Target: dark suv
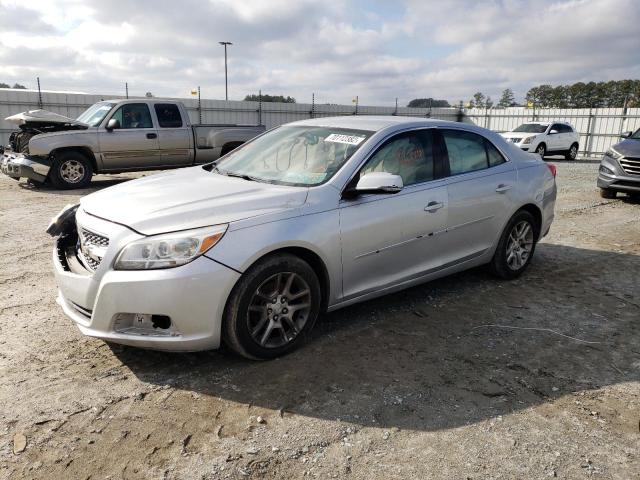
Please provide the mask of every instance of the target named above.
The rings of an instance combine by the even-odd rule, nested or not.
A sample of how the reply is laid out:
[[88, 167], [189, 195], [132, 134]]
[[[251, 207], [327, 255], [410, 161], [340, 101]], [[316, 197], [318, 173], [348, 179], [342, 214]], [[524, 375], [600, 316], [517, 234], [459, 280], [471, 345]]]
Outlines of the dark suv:
[[640, 128], [634, 132], [627, 132], [621, 135], [623, 140], [610, 148], [604, 155], [600, 164], [597, 185], [600, 189], [600, 196], [608, 199], [615, 198], [618, 192], [623, 192], [633, 196], [640, 196]]

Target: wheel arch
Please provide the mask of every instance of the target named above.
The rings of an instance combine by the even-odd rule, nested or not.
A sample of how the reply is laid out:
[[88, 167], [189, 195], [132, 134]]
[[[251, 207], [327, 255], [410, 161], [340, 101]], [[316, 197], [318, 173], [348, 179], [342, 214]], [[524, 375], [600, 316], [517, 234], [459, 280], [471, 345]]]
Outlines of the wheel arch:
[[318, 277], [321, 289], [321, 312], [326, 312], [329, 303], [331, 283], [329, 272], [325, 262], [317, 253], [310, 249], [302, 246], [284, 246], [264, 253], [255, 259], [244, 271], [254, 265], [258, 262], [266, 258], [274, 255], [283, 253], [295, 256], [306, 262], [314, 271]]
[[536, 241], [540, 239], [541, 232], [542, 226], [542, 213], [539, 207], [532, 203], [528, 203], [519, 208], [514, 214], [514, 215], [521, 211], [526, 211], [534, 217], [535, 223], [534, 227], [536, 228]]

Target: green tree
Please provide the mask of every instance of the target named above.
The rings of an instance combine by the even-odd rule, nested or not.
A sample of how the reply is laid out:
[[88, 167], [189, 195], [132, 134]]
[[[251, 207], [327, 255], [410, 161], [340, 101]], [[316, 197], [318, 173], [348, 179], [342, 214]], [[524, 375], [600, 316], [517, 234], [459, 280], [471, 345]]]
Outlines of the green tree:
[[480, 92], [476, 92], [473, 96], [473, 100], [469, 103], [478, 108], [483, 108], [485, 105], [485, 98], [486, 98], [484, 94]]
[[485, 101], [485, 107], [487, 108], [491, 108], [494, 104], [494, 103], [490, 96], [487, 96], [486, 100]]
[[2, 82], [0, 82], [0, 88], [10, 88], [10, 85]]
[[23, 85], [16, 83], [15, 83], [12, 88], [15, 89], [25, 89], [27, 88]]
[[260, 101], [265, 102], [288, 103], [296, 103], [296, 99], [292, 97], [288, 96], [284, 97], [283, 95], [274, 95], [262, 94], [261, 96], [256, 94], [249, 94], [245, 96], [244, 101]]
[[515, 98], [512, 89], [508, 88], [507, 87], [504, 91], [503, 89], [502, 95], [497, 105], [500, 108], [504, 108], [512, 106], [515, 104]]
[[447, 100], [436, 99], [430, 98], [417, 98], [410, 101], [407, 105], [407, 107], [412, 108], [427, 108], [431, 107], [436, 108], [449, 107], [451, 106]]

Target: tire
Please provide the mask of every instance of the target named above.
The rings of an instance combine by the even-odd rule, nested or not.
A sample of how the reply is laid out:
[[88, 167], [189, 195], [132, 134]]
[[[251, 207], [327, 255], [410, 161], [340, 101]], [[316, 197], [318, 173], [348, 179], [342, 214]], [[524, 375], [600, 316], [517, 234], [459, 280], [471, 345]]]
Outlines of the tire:
[[224, 343], [236, 353], [249, 359], [260, 360], [272, 359], [286, 354], [297, 348], [306, 341], [319, 315], [321, 302], [321, 288], [317, 275], [309, 265], [298, 257], [288, 254], [275, 254], [259, 261], [245, 272], [232, 291], [226, 305], [223, 320], [222, 334]]
[[600, 188], [600, 197], [606, 199], [614, 199], [618, 196], [616, 191], [604, 188]]
[[68, 151], [55, 155], [53, 163], [49, 174], [49, 178], [54, 187], [61, 189], [85, 188], [90, 184], [93, 173], [92, 165], [86, 156], [79, 152], [73, 151]]
[[[536, 243], [539, 236], [539, 228], [532, 214], [524, 210], [520, 210], [510, 219], [501, 236], [495, 252], [490, 264], [491, 271], [497, 276], [504, 279], [514, 279], [520, 276], [527, 268], [535, 251]], [[517, 250], [513, 251], [516, 246]]]
[[577, 158], [578, 150], [579, 146], [578, 143], [573, 143], [570, 148], [565, 154], [565, 159], [568, 160], [574, 160]]
[[546, 146], [544, 143], [540, 143], [536, 148], [535, 152], [539, 154], [543, 160], [546, 154]]

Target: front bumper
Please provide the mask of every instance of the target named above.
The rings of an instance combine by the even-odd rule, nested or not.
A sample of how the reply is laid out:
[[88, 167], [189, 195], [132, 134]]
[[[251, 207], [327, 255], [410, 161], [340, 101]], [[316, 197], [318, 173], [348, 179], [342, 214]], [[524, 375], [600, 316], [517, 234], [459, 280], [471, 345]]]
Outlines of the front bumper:
[[14, 179], [25, 178], [31, 179], [38, 182], [44, 182], [48, 175], [50, 168], [50, 161], [45, 158], [25, 156], [24, 154], [20, 154], [6, 151], [0, 158], [0, 171], [6, 175]]
[[597, 186], [600, 188], [607, 189], [627, 193], [640, 193], [640, 175], [635, 175], [627, 173], [616, 160], [605, 155], [601, 161], [600, 166], [608, 169], [611, 173], [599, 169], [597, 181]]
[[[116, 343], [165, 351], [195, 351], [217, 348], [220, 344], [222, 319], [226, 301], [240, 274], [204, 256], [180, 267], [160, 270], [134, 271], [117, 271], [112, 269], [113, 260], [124, 242], [116, 242], [95, 271], [71, 269], [62, 254], [69, 256], [69, 249], [64, 250], [64, 239], [57, 239], [53, 254], [54, 271], [59, 291], [57, 302], [68, 317], [72, 319], [83, 334]], [[159, 315], [171, 318], [171, 327], [165, 330], [121, 329], [119, 324], [123, 316], [135, 314]], [[120, 238], [138, 236], [129, 232], [123, 232]], [[97, 218], [95, 223], [105, 223]]]

